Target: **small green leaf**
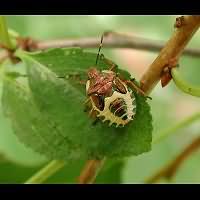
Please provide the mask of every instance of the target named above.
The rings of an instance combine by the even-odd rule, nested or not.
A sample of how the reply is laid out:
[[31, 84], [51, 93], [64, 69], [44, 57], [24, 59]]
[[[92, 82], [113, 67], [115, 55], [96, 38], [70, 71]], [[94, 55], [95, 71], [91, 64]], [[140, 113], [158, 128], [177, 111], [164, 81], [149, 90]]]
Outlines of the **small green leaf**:
[[[87, 78], [87, 71], [95, 62], [96, 54], [83, 51], [77, 48], [66, 48], [64, 49], [55, 49], [43, 52], [33, 53], [18, 52], [17, 55], [26, 63], [28, 79], [30, 90], [26, 84], [26, 92], [19, 87], [20, 83], [11, 81], [5, 85], [4, 100], [4, 105], [12, 120], [17, 134], [25, 144], [53, 159], [71, 159], [86, 158], [119, 157], [134, 155], [138, 155], [151, 149], [152, 131], [152, 118], [150, 112], [150, 108], [145, 98], [135, 93], [137, 106], [137, 112], [134, 120], [123, 128], [109, 127], [107, 123], [100, 122], [92, 126], [92, 120], [84, 111], [84, 102], [86, 98], [85, 91], [85, 85], [80, 85], [78, 80], [58, 78], [58, 76], [67, 77], [72, 74], [80, 75], [80, 78]], [[109, 69], [104, 58], [99, 60], [99, 69]], [[125, 75], [131, 76], [122, 70], [119, 71], [127, 74]], [[24, 114], [18, 115], [19, 112]], [[16, 120], [17, 117], [22, 119]], [[11, 98], [14, 100], [6, 100]], [[34, 127], [32, 131], [31, 127]], [[22, 104], [19, 106], [15, 105]]]

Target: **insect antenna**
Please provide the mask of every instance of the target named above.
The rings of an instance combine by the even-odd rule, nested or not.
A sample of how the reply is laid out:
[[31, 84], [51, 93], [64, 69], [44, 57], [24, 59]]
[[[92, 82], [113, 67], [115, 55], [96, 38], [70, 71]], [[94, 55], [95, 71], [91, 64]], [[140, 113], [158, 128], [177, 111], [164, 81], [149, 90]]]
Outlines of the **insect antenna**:
[[96, 66], [99, 58], [100, 52], [100, 51], [102, 47], [103, 43], [103, 40], [104, 34], [102, 34], [101, 39], [101, 40], [98, 52], [96, 60]]

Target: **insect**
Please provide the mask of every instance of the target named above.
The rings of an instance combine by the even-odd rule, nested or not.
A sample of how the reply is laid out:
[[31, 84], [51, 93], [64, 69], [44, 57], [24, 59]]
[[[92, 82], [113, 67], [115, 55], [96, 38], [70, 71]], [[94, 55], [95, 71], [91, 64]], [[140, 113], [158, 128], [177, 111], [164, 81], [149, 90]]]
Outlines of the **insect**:
[[[110, 66], [108, 70], [104, 70], [100, 71], [95, 67], [90, 68], [88, 72], [88, 80], [86, 84], [86, 93], [88, 98], [86, 103], [91, 105], [90, 115], [94, 117], [103, 121], [103, 122], [108, 121], [110, 126], [113, 124], [115, 124], [117, 128], [119, 126], [123, 126], [130, 122], [134, 117], [136, 113], [136, 102], [134, 94], [130, 88], [131, 88], [143, 95], [146, 96], [144, 92], [131, 80], [126, 80], [122, 78], [119, 74], [114, 71], [118, 67], [114, 63], [106, 59], [105, 60]], [[102, 45], [104, 33], [101, 38], [101, 41], [99, 49], [96, 60], [96, 67], [99, 57], [99, 55]]]

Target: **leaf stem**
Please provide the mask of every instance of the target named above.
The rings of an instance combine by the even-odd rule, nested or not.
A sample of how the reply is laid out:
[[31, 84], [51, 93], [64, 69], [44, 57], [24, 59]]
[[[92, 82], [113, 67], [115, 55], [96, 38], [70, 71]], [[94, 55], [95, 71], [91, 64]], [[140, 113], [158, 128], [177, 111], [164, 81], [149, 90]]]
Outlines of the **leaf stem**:
[[174, 82], [179, 89], [184, 92], [193, 96], [200, 97], [200, 87], [192, 85], [193, 84], [189, 83], [184, 79], [183, 78], [178, 69], [178, 67], [176, 67], [171, 69], [171, 74]]
[[[141, 37], [130, 35], [132, 34], [125, 34], [114, 32], [109, 32], [109, 33], [105, 35], [103, 44], [104, 48], [128, 48], [146, 51], [157, 52], [161, 50], [164, 47], [165, 43], [164, 41], [160, 41]], [[99, 46], [99, 37], [84, 37], [86, 38], [82, 38], [72, 39], [74, 38], [64, 39], [51, 40], [41, 41], [35, 41], [35, 49], [32, 50], [42, 50], [50, 48], [72, 47], [91, 48], [98, 48]], [[186, 48], [183, 52], [184, 55], [194, 57], [199, 57], [200, 55], [200, 49], [198, 48]]]
[[196, 113], [190, 116], [171, 127], [167, 129], [160, 133], [158, 137], [155, 138], [152, 142], [152, 144], [156, 144], [161, 141], [161, 140], [165, 138], [182, 128], [186, 127], [192, 123], [198, 120], [200, 120], [200, 112]]
[[9, 49], [12, 49], [10, 50], [14, 49], [14, 48], [10, 39], [8, 32], [8, 30], [5, 18], [4, 16], [0, 16], [0, 40], [3, 44], [4, 45]]
[[45, 166], [35, 174], [26, 181], [25, 184], [37, 184], [42, 183], [48, 178], [59, 170], [63, 167], [64, 167], [65, 163], [65, 161], [59, 160], [54, 160], [52, 161]]

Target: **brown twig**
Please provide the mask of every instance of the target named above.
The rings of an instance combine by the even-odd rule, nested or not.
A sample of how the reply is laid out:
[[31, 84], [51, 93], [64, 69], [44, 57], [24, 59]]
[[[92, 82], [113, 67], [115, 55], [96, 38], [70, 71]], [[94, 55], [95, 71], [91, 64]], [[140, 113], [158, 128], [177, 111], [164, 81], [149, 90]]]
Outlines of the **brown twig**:
[[[141, 89], [148, 95], [151, 91], [156, 85], [156, 84], [160, 79], [162, 72], [163, 68], [169, 63], [171, 59], [177, 58], [178, 59], [182, 52], [183, 52], [184, 48], [189, 41], [200, 26], [200, 16], [184, 16], [186, 17], [181, 17], [181, 21], [183, 23], [177, 25], [177, 21], [180, 22], [180, 20], [176, 20], [176, 24], [174, 25], [178, 26], [171, 38], [167, 43], [158, 56], [155, 60], [147, 70], [142, 77], [140, 81], [141, 85]], [[81, 179], [79, 178], [79, 182], [84, 183], [91, 183], [96, 179], [92, 177], [96, 177], [97, 171], [102, 165], [105, 161], [98, 160], [94, 160], [92, 161], [88, 161], [80, 175]]]
[[78, 179], [78, 183], [81, 184], [86, 184], [93, 183], [98, 173], [98, 172], [102, 167], [105, 161], [105, 158], [101, 160], [91, 160], [87, 161], [87, 162], [81, 174]]
[[166, 166], [162, 168], [154, 175], [148, 179], [147, 178], [146, 183], [153, 183], [158, 182], [161, 178], [165, 178], [169, 180], [171, 180], [177, 172], [179, 168], [183, 163], [189, 156], [200, 148], [200, 137], [196, 138], [195, 138], [192, 143], [187, 146], [179, 155]]
[[[164, 46], [165, 43], [162, 41], [153, 40], [140, 37], [121, 34], [113, 32], [111, 32], [105, 36], [103, 46], [106, 48], [133, 48], [133, 49], [149, 51], [156, 52], [160, 51]], [[56, 40], [42, 41], [35, 41], [35, 44], [29, 49], [36, 50], [42, 50], [50, 48], [67, 47], [72, 47], [91, 48], [95, 48], [99, 47], [99, 37], [87, 37], [89, 38], [65, 39]], [[196, 48], [186, 48], [183, 52], [184, 55], [195, 57], [199, 57], [200, 55], [200, 49]]]
[[200, 16], [184, 16], [186, 17], [181, 17], [182, 24], [177, 25], [176, 23], [177, 28], [170, 39], [166, 44], [164, 48], [163, 48], [158, 56], [151, 65], [148, 69], [143, 75], [140, 82], [141, 82], [141, 89], [147, 93], [147, 94], [151, 92], [151, 91], [159, 81], [160, 80], [163, 69], [169, 63], [171, 59], [176, 59], [178, 60], [184, 48], [189, 41], [192, 37], [193, 35], [198, 29], [200, 25]]

